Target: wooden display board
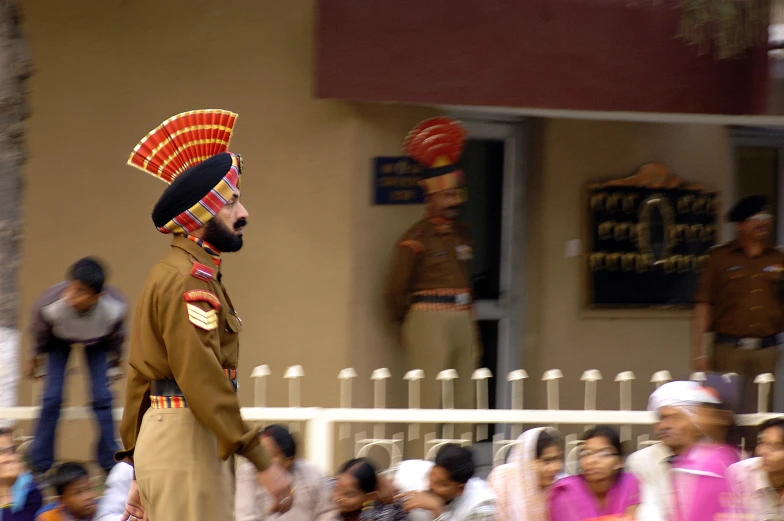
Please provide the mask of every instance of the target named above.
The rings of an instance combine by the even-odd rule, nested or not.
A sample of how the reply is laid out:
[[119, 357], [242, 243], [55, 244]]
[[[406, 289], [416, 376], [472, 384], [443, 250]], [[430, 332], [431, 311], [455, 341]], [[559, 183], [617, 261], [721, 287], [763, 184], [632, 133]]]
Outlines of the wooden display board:
[[719, 233], [716, 214], [718, 206], [717, 194], [697, 185], [687, 184], [673, 175], [662, 164], [647, 164], [631, 177], [591, 185], [586, 188], [585, 198], [587, 251], [585, 261], [587, 306], [592, 309], [613, 308], [689, 308], [698, 283], [700, 267], [710, 248], [716, 243]]

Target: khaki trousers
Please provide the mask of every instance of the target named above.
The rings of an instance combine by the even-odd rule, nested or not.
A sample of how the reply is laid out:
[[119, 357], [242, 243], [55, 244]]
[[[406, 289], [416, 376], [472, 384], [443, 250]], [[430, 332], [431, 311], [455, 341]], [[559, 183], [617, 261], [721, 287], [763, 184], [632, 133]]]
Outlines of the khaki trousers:
[[[767, 373], [775, 373], [777, 368], [778, 350], [777, 346], [754, 350], [743, 350], [731, 345], [721, 344], [715, 344], [713, 350], [711, 368], [715, 371], [720, 373], [735, 372], [743, 379], [740, 390], [741, 394], [739, 401], [741, 408], [740, 413], [756, 413], [758, 409], [757, 400], [757, 385], [753, 383], [755, 377], [760, 374]], [[768, 410], [772, 412], [774, 389], [771, 389]]]
[[213, 521], [234, 519], [234, 456], [224, 462], [217, 456], [217, 444], [214, 434], [202, 425], [188, 408], [172, 409], [151, 409], [145, 413], [135, 448], [134, 461], [138, 486], [148, 521], [168, 521], [174, 519], [182, 521]]
[[471, 377], [481, 353], [478, 337], [478, 331], [469, 311], [424, 311], [412, 310], [407, 313], [403, 326], [403, 341], [407, 359], [407, 369], [424, 369], [425, 377], [421, 382], [421, 408], [440, 408], [442, 395], [441, 382], [435, 380], [438, 373], [446, 369], [455, 369], [459, 377], [454, 383], [454, 400], [456, 409], [476, 408], [474, 386]]

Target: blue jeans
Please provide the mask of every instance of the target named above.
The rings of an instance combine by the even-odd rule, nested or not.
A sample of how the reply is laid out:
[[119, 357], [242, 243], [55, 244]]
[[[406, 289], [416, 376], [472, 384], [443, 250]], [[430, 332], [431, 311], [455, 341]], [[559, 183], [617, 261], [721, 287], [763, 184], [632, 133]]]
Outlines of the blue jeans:
[[[31, 462], [35, 471], [41, 472], [49, 470], [54, 462], [54, 452], [56, 429], [61, 407], [66, 367], [71, 350], [70, 346], [57, 346], [48, 351], [48, 373], [41, 412], [31, 450]], [[92, 387], [93, 409], [100, 427], [100, 436], [97, 447], [98, 462], [106, 471], [114, 466], [114, 453], [118, 450], [115, 439], [115, 431], [112, 413], [112, 396], [107, 375], [108, 365], [106, 351], [101, 345], [85, 347], [86, 359], [90, 374]]]

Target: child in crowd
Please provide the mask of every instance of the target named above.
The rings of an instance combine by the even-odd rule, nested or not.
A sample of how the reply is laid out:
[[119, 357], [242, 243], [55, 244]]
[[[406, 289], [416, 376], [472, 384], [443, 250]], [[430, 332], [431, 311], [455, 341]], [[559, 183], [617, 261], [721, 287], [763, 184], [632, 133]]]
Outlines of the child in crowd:
[[58, 496], [58, 501], [39, 512], [36, 521], [91, 521], [96, 509], [96, 495], [89, 481], [89, 473], [85, 467], [75, 462], [66, 462], [57, 467], [50, 481]]
[[42, 496], [35, 484], [31, 473], [25, 470], [11, 434], [9, 430], [0, 429], [0, 521], [33, 521], [37, 510], [42, 506]]

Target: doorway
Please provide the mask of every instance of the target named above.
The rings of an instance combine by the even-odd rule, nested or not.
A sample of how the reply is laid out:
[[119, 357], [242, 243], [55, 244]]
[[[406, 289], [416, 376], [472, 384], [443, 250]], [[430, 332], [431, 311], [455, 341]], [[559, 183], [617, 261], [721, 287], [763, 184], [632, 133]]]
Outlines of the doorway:
[[[525, 177], [524, 166], [524, 139], [526, 127], [524, 122], [495, 122], [479, 121], [461, 118], [469, 133], [467, 145], [461, 162], [466, 181], [468, 199], [463, 210], [462, 220], [468, 225], [473, 241], [474, 258], [472, 268], [472, 282], [475, 301], [474, 316], [479, 330], [483, 351], [481, 366], [491, 369], [493, 377], [489, 385], [489, 408], [507, 408], [511, 406], [509, 385], [506, 379], [509, 372], [521, 367], [523, 339], [523, 290], [524, 250], [523, 246]], [[489, 435], [493, 434], [492, 426]]]

